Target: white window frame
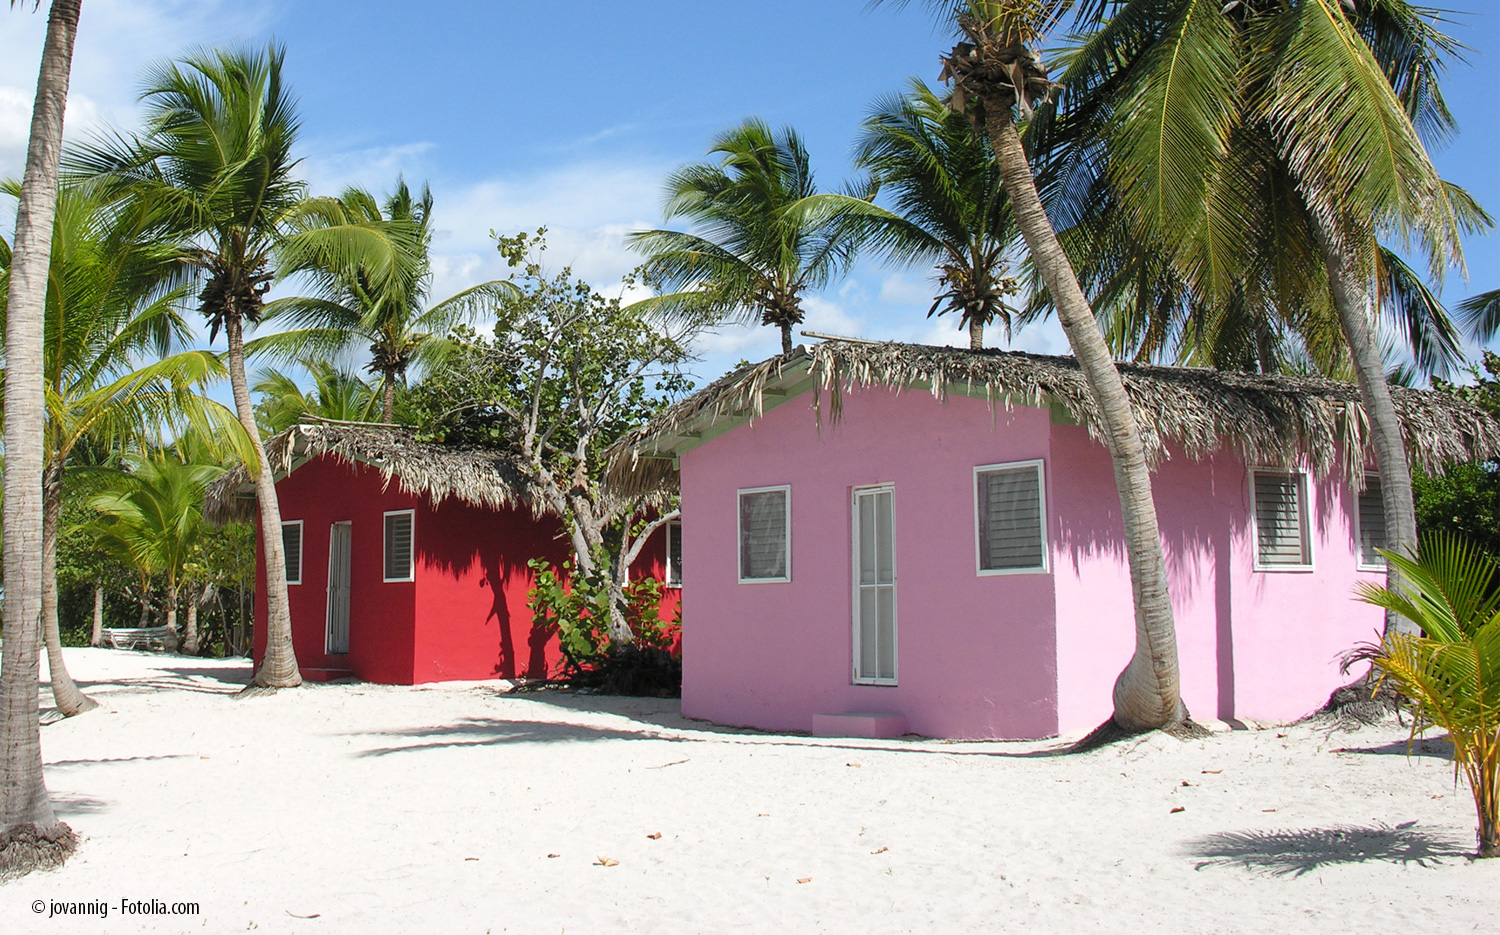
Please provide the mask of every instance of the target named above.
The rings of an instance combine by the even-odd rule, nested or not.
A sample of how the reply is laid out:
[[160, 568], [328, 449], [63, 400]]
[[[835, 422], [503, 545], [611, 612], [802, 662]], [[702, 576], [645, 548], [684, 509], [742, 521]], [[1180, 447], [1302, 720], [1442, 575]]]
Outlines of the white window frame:
[[[664, 586], [681, 589], [680, 569], [674, 569], [672, 561], [672, 543], [674, 532], [679, 544], [679, 551], [681, 551], [681, 534], [682, 527], [681, 518], [667, 522], [664, 528], [665, 533]], [[672, 583], [675, 576], [676, 584]]]
[[1365, 478], [1365, 489], [1354, 493], [1353, 524], [1356, 565], [1357, 571], [1378, 572], [1387, 572], [1387, 564], [1383, 561], [1378, 564], [1371, 564], [1364, 561], [1361, 512], [1359, 500], [1364, 493], [1368, 491], [1370, 478], [1380, 481], [1380, 476], [1377, 472], [1367, 471], [1363, 474]]
[[[1252, 567], [1254, 571], [1270, 573], [1282, 572], [1303, 573], [1315, 571], [1314, 539], [1311, 520], [1311, 490], [1308, 471], [1302, 467], [1287, 468], [1267, 466], [1255, 466], [1249, 470], [1249, 509], [1251, 521], [1251, 531]], [[1255, 478], [1261, 473], [1283, 476], [1291, 475], [1297, 478], [1299, 513], [1305, 553], [1307, 561], [1302, 564], [1266, 564], [1261, 561], [1259, 545], [1259, 522]]]
[[297, 573], [294, 581], [289, 575], [286, 582], [289, 585], [301, 585], [303, 580], [303, 561], [305, 550], [305, 535], [304, 520], [283, 520], [281, 524], [283, 532], [283, 559], [285, 559], [285, 528], [291, 526], [298, 526], [298, 539], [299, 545], [298, 552]]
[[[971, 478], [971, 495], [973, 500], [974, 554], [976, 575], [983, 577], [1050, 573], [1050, 561], [1049, 516], [1047, 506], [1045, 459], [1032, 459], [1028, 460], [981, 465], [974, 467]], [[1006, 569], [986, 569], [982, 567], [983, 537], [981, 505], [979, 500], [978, 479], [981, 473], [1033, 467], [1038, 474], [1038, 482], [1042, 563], [1039, 567]]]
[[[414, 582], [415, 548], [415, 512], [412, 508], [403, 510], [389, 511], [382, 513], [382, 582], [387, 583]], [[411, 538], [407, 573], [405, 577], [385, 577], [389, 544], [386, 538], [388, 534], [388, 518], [396, 515], [408, 515], [411, 519], [410, 526]]]
[[[791, 581], [792, 563], [791, 485], [785, 484], [738, 489], [736, 493], [735, 513], [736, 517], [736, 574], [738, 584], [766, 584], [787, 583]], [[784, 490], [785, 494], [785, 563], [786, 573], [785, 577], [767, 578], [741, 578], [744, 563], [741, 551], [743, 545], [740, 502], [743, 495]]]
[[[881, 483], [851, 488], [850, 507], [852, 596], [851, 601], [852, 638], [851, 679], [853, 685], [896, 687], [899, 682], [899, 577], [894, 530], [894, 483]], [[889, 491], [892, 498], [892, 644], [894, 657], [892, 661], [893, 676], [889, 678], [859, 676], [859, 663], [861, 651], [859, 617], [860, 579], [858, 530], [859, 522], [857, 507], [859, 493]]]

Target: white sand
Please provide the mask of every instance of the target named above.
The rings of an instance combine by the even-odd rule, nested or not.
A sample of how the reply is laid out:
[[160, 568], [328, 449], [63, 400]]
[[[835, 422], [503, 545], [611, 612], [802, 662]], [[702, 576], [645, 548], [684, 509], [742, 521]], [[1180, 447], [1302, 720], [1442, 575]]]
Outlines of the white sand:
[[[230, 697], [249, 677], [245, 664], [97, 650], [69, 650], [69, 667], [103, 708], [42, 729], [48, 783], [61, 813], [83, 839], [66, 867], [0, 886], [0, 932], [419, 932], [1035, 932], [1230, 933], [1418, 931], [1451, 933], [1500, 930], [1500, 861], [1473, 862], [1473, 804], [1435, 742], [1408, 760], [1399, 727], [1333, 734], [1307, 726], [1226, 734], [1186, 743], [1163, 736], [1068, 758], [1025, 756], [1054, 745], [836, 740], [721, 730], [680, 719], [675, 701], [497, 693], [493, 687], [315, 686], [242, 701]], [[110, 901], [109, 919], [33, 916], [32, 901]], [[119, 916], [120, 899], [199, 902], [196, 916]]]

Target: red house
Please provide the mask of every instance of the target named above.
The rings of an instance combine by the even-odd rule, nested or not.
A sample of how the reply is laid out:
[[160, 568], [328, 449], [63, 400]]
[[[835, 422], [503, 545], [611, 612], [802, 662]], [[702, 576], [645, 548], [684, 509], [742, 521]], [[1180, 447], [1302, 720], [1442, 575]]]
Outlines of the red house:
[[[538, 557], [558, 564], [568, 556], [568, 541], [557, 518], [532, 509], [528, 483], [509, 455], [496, 449], [467, 448], [417, 442], [401, 427], [304, 423], [270, 439], [266, 447], [277, 478], [295, 652], [304, 680], [323, 680], [351, 676], [375, 683], [410, 684], [448, 680], [544, 678], [556, 673], [559, 656], [555, 634], [533, 627], [527, 593], [534, 580], [527, 561]], [[210, 493], [210, 513], [251, 516], [255, 494], [242, 471]], [[264, 553], [257, 547], [254, 658], [257, 666], [264, 654], [266, 618]], [[675, 584], [675, 570], [667, 567], [667, 531], [650, 544], [635, 569]], [[670, 587], [662, 603], [665, 617], [675, 612], [680, 591]]]

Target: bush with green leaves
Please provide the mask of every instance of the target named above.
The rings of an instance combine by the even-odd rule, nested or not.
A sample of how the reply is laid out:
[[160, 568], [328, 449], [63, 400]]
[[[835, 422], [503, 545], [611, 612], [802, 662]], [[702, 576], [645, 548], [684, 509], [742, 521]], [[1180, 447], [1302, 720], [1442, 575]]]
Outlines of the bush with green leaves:
[[[579, 569], [571, 558], [556, 566], [541, 558], [527, 562], [534, 574], [534, 585], [528, 592], [528, 604], [532, 610], [534, 627], [557, 633], [562, 658], [557, 674], [576, 684], [607, 687], [620, 684], [612, 668], [660, 667], [664, 657], [671, 659], [681, 621], [663, 621], [660, 612], [663, 584], [655, 578], [639, 577], [624, 587], [624, 614], [632, 634], [632, 641], [610, 640], [610, 609], [613, 598], [610, 577], [602, 570], [608, 566], [607, 556], [599, 554], [591, 568]], [[680, 686], [680, 661], [676, 680]]]
[[1380, 683], [1391, 682], [1410, 703], [1414, 714], [1411, 736], [1435, 727], [1446, 731], [1454, 749], [1455, 770], [1464, 772], [1474, 797], [1478, 820], [1478, 857], [1500, 857], [1500, 589], [1495, 588], [1500, 562], [1469, 541], [1447, 534], [1429, 534], [1422, 539], [1419, 558], [1382, 550], [1390, 565], [1401, 572], [1401, 583], [1392, 588], [1362, 582], [1358, 589], [1360, 599], [1404, 616], [1421, 628], [1420, 634], [1410, 634], [1391, 628], [1378, 643], [1361, 646], [1354, 655], [1372, 662]]

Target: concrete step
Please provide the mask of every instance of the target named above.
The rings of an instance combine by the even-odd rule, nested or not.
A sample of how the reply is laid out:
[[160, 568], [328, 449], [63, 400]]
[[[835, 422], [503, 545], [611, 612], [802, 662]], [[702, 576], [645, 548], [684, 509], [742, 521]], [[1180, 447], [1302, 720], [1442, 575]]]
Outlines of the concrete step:
[[906, 719], [900, 715], [869, 713], [846, 713], [842, 714], [814, 714], [812, 732], [815, 736], [832, 737], [886, 738], [900, 737], [907, 732]]

